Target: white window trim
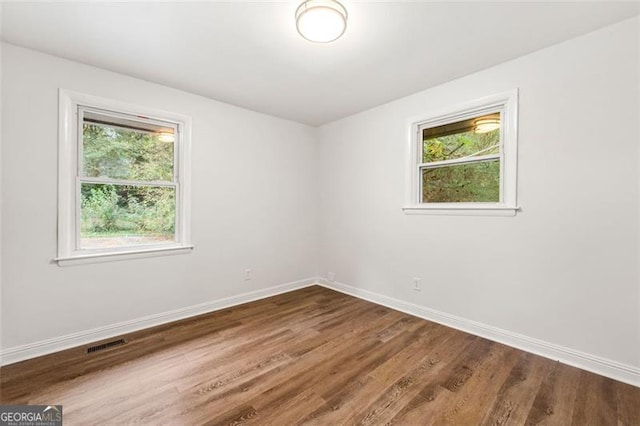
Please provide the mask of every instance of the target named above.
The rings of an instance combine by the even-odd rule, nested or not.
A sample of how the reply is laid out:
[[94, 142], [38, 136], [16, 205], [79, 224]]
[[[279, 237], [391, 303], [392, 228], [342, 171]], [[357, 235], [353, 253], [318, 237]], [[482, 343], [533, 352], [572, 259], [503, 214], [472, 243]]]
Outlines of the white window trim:
[[[514, 216], [519, 209], [517, 202], [517, 152], [518, 90], [514, 89], [510, 91], [485, 97], [435, 113], [429, 113], [413, 117], [408, 120], [408, 128], [406, 164], [405, 203], [403, 211], [407, 214], [460, 215], [473, 215]], [[502, 124], [501, 129], [501, 136], [500, 203], [421, 203], [420, 184], [420, 167], [422, 154], [422, 144], [420, 132], [420, 128], [426, 127], [433, 127], [470, 118], [484, 113], [500, 111]]]
[[[185, 115], [152, 109], [135, 105], [67, 90], [59, 89], [58, 209], [58, 255], [53, 259], [60, 266], [111, 261], [163, 255], [189, 253], [193, 248], [191, 241], [191, 191], [191, 177], [190, 173], [191, 155], [191, 118]], [[76, 250], [78, 204], [77, 184], [78, 140], [78, 107], [93, 108], [138, 116], [143, 116], [153, 120], [169, 121], [179, 126], [180, 130], [176, 144], [178, 152], [175, 165], [180, 189], [177, 193], [176, 214], [176, 242], [143, 246], [129, 246], [106, 251], [102, 249], [90, 250]]]

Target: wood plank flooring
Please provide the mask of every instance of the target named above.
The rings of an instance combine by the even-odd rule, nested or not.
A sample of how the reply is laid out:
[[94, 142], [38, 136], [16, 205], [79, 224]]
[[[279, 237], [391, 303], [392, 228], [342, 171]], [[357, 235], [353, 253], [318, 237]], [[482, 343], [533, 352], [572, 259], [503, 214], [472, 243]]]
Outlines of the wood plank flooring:
[[465, 333], [319, 287], [312, 287], [125, 336], [130, 341], [126, 345], [90, 354], [78, 348], [0, 368], [0, 403], [5, 404], [63, 404], [64, 425], [124, 425], [128, 424], [173, 425], [293, 425], [298, 424], [327, 425], [640, 425], [640, 389]]

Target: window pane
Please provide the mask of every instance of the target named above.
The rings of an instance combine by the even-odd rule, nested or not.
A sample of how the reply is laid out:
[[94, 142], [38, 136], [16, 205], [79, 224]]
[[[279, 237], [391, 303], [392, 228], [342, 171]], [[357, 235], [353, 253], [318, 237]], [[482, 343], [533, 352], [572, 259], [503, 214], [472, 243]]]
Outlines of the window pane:
[[170, 128], [154, 131], [130, 129], [114, 125], [100, 124], [85, 120], [83, 124], [83, 157], [82, 172], [84, 177], [103, 177], [117, 179], [144, 181], [160, 180], [165, 181], [173, 181], [173, 176], [174, 147], [173, 136], [174, 129]]
[[423, 190], [422, 202], [499, 202], [500, 190], [500, 164], [498, 160], [492, 161], [422, 169]]
[[80, 248], [87, 249], [141, 245], [162, 243], [174, 241], [175, 231], [175, 189], [171, 187], [158, 187], [81, 183], [81, 237]]
[[473, 156], [499, 154], [500, 130], [500, 113], [495, 113], [431, 128], [423, 129], [423, 162], [425, 163]]

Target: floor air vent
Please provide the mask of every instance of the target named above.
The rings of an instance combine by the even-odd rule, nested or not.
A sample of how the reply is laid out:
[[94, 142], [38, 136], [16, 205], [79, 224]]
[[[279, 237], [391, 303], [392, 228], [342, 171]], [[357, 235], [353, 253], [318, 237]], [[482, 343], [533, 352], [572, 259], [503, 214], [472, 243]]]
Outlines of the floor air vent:
[[127, 343], [127, 339], [119, 339], [113, 341], [93, 346], [91, 346], [86, 349], [86, 353], [88, 354], [100, 351], [111, 348], [117, 346], [123, 345]]

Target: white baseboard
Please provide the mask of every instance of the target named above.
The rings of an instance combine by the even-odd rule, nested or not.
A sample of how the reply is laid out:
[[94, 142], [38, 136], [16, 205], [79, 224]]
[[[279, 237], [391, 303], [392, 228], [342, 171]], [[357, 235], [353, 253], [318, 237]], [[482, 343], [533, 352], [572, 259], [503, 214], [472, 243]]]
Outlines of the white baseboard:
[[200, 304], [88, 330], [7, 349], [0, 352], [1, 365], [6, 365], [144, 329], [254, 301], [314, 285], [318, 285], [418, 317], [454, 328], [548, 358], [636, 386], [640, 386], [640, 368], [620, 363], [516, 333], [463, 318], [338, 282], [331, 282], [323, 278], [313, 277]]
[[338, 282], [332, 282], [320, 277], [319, 282], [322, 286], [334, 290], [396, 310], [450, 327], [475, 335], [570, 365], [585, 370], [623, 382], [640, 387], [640, 368], [624, 364], [544, 341], [442, 312]]
[[0, 365], [6, 365], [48, 354], [137, 331], [143, 329], [207, 313], [303, 288], [316, 284], [319, 278], [308, 278], [299, 281], [273, 286], [268, 288], [245, 293], [218, 300], [181, 308], [167, 312], [152, 315], [92, 329], [24, 345], [6, 349], [0, 352]]

